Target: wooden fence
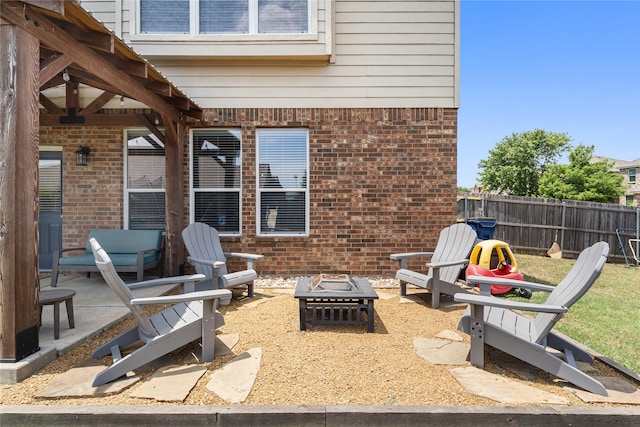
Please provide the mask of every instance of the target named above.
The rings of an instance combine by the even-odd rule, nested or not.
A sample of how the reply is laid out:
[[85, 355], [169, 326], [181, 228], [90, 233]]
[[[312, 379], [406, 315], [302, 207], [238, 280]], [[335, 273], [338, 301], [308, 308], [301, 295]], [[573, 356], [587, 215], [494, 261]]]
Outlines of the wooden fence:
[[[620, 205], [568, 200], [529, 198], [525, 197], [484, 194], [473, 194], [459, 193], [457, 207], [458, 221], [466, 221], [481, 218], [489, 218], [497, 220], [493, 238], [507, 242], [514, 251], [518, 250], [524, 253], [546, 253], [555, 242], [561, 247], [563, 257], [574, 258], [586, 247], [598, 241], [606, 241], [610, 247], [610, 260], [634, 265], [638, 264], [632, 253], [639, 254], [640, 222], [640, 208]], [[490, 223], [475, 221], [476, 226], [481, 227]], [[633, 249], [629, 245], [629, 239], [637, 239], [632, 241]]]

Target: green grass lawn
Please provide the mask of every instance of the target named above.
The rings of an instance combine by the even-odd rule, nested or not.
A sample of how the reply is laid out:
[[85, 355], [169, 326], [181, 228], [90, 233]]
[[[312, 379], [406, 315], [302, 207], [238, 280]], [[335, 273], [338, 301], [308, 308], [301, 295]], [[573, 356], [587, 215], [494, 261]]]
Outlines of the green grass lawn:
[[[579, 342], [637, 373], [640, 372], [640, 269], [617, 264], [606, 264], [602, 273], [588, 292], [572, 306], [566, 316], [556, 325], [556, 329]], [[525, 280], [553, 285], [558, 284], [574, 264], [576, 260], [554, 259], [542, 256], [524, 255], [515, 254], [518, 267], [525, 275]], [[548, 294], [544, 292], [534, 292], [531, 302], [543, 303]]]

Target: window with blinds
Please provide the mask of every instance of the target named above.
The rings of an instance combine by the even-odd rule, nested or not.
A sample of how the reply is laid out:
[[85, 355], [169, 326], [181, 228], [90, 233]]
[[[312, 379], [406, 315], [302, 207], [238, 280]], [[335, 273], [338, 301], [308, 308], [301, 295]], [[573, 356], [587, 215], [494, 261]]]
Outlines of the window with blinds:
[[61, 160], [55, 159], [39, 159], [39, 209], [40, 213], [49, 212], [61, 213], [62, 209], [61, 202]]
[[308, 129], [259, 129], [257, 133], [258, 207], [259, 214], [257, 220], [259, 235], [308, 235], [308, 212], [309, 208], [308, 197]]
[[311, 0], [175, 0], [169, 1], [147, 0], [139, 0], [139, 22], [140, 34], [276, 34], [309, 33], [309, 4]]
[[126, 153], [125, 207], [126, 229], [165, 229], [165, 153], [164, 144], [154, 135], [147, 130], [126, 130], [126, 137], [127, 144]]
[[191, 137], [191, 152], [192, 156], [191, 177], [191, 213], [193, 222], [203, 222], [217, 229], [221, 235], [240, 235], [241, 225], [241, 207], [240, 203], [241, 185], [241, 165], [242, 145], [240, 129], [193, 129]]

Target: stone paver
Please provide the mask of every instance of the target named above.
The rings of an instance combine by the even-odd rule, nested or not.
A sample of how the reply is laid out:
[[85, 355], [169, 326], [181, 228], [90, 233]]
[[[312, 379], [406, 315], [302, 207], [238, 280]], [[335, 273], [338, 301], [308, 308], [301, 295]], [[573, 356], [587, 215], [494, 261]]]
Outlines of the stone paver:
[[217, 370], [211, 375], [210, 380], [206, 387], [224, 400], [230, 403], [241, 403], [246, 399], [251, 391], [260, 367], [262, 352], [261, 348], [253, 348], [237, 356], [219, 370]]
[[464, 365], [468, 364], [467, 359], [470, 347], [468, 344], [446, 340], [422, 338], [415, 337], [413, 343], [415, 349], [418, 356], [432, 364], [443, 365]]
[[607, 390], [609, 396], [603, 396], [595, 394], [577, 388], [566, 386], [565, 390], [569, 391], [577, 396], [582, 400], [589, 403], [614, 403], [625, 404], [640, 405], [640, 390], [632, 384], [622, 379], [614, 377], [593, 377], [604, 385]]
[[232, 353], [233, 348], [239, 341], [239, 334], [221, 334], [216, 336], [214, 343], [214, 354], [215, 358], [223, 357], [228, 355]]
[[395, 298], [399, 296], [399, 294], [398, 290], [393, 291], [389, 290], [383, 291], [376, 289], [376, 292], [381, 300], [389, 300]]
[[254, 297], [249, 300], [242, 305], [242, 309], [252, 309], [266, 302], [270, 301], [275, 298], [280, 298], [284, 296], [282, 295], [274, 296], [262, 294], [258, 294], [256, 293]]
[[409, 294], [411, 295], [401, 296], [399, 302], [401, 304], [413, 303], [417, 303], [424, 304], [425, 303], [424, 299], [420, 297], [420, 294]]
[[443, 339], [451, 341], [461, 342], [464, 340], [462, 336], [454, 331], [448, 330], [444, 330], [434, 336], [437, 338]]
[[569, 400], [563, 397], [555, 395], [525, 384], [496, 375], [474, 367], [453, 368], [450, 371], [454, 376], [469, 393], [505, 404], [570, 404]]
[[274, 288], [276, 289], [272, 289], [272, 292], [276, 294], [293, 295], [294, 295], [295, 291], [295, 289], [291, 288]]
[[46, 386], [34, 394], [36, 398], [84, 397], [94, 397], [120, 393], [127, 388], [139, 381], [141, 377], [135, 376], [129, 376], [95, 388], [91, 385], [96, 375], [107, 367], [99, 361], [94, 359], [87, 359], [86, 361], [64, 373], [57, 376]]
[[131, 393], [132, 397], [152, 399], [169, 402], [174, 401], [180, 402], [184, 401], [197, 382], [207, 370], [205, 366], [190, 364], [192, 365], [174, 366], [170, 366], [162, 370], [155, 373], [150, 379], [145, 381], [140, 387]]
[[518, 376], [519, 378], [530, 381], [535, 379], [539, 374], [539, 369], [506, 353], [491, 348], [488, 352], [489, 359], [497, 365]]

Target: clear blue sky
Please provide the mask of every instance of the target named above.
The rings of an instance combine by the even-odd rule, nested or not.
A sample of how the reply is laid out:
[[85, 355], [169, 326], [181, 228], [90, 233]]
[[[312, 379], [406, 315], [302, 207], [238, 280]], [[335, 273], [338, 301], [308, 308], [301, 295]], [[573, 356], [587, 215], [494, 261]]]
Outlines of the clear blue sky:
[[478, 160], [488, 158], [488, 152], [505, 136], [538, 128], [553, 132], [567, 133], [572, 139], [571, 145], [594, 145], [596, 155], [630, 161], [640, 157], [640, 0], [614, 1], [506, 1], [461, 0], [461, 91], [458, 121], [458, 186], [471, 187], [478, 181]]

